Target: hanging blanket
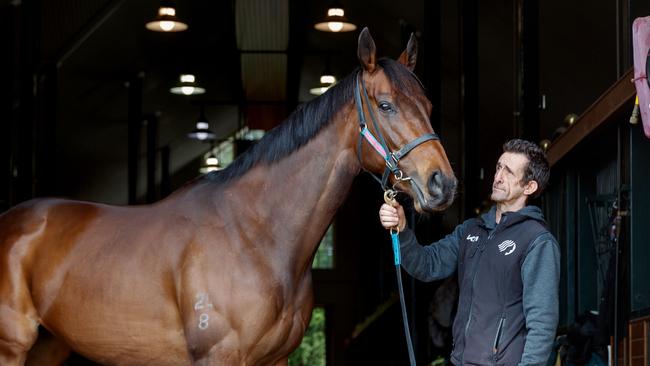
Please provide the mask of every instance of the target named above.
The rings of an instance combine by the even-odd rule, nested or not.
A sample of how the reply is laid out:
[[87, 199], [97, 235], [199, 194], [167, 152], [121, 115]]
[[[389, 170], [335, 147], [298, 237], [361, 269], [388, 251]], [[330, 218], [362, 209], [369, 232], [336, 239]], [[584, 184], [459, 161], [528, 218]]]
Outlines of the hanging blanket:
[[634, 69], [634, 81], [639, 102], [641, 119], [643, 123], [644, 131], [645, 135], [650, 139], [650, 81], [647, 79], [650, 72], [650, 16], [648, 17], [636, 18], [633, 23], [632, 31], [633, 43]]

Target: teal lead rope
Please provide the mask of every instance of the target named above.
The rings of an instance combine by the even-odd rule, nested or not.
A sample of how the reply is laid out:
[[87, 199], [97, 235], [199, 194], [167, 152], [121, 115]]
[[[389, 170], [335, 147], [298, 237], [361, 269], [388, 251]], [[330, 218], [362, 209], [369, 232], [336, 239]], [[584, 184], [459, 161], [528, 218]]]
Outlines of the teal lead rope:
[[396, 231], [391, 230], [390, 236], [391, 234], [392, 243], [394, 258], [394, 263], [396, 267], [399, 267], [401, 263], [400, 250], [400, 246], [399, 233]]
[[[416, 366], [414, 352], [409, 327], [403, 291], [403, 287], [400, 267], [401, 261], [400, 247], [399, 232], [397, 228], [391, 228], [390, 232], [394, 257], [394, 261], [396, 272], [399, 293], [404, 329], [406, 339], [410, 363], [411, 366]], [[395, 203], [395, 198], [396, 192], [392, 190], [386, 190], [384, 194], [384, 199], [387, 204], [392, 205]]]

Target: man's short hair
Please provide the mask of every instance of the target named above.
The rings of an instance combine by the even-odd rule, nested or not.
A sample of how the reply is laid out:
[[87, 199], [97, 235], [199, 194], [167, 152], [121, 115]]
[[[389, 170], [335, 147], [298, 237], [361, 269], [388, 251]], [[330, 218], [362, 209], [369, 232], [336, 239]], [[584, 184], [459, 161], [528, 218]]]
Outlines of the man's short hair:
[[531, 196], [531, 198], [537, 198], [544, 190], [548, 182], [550, 174], [550, 168], [544, 150], [534, 143], [523, 139], [512, 139], [503, 144], [503, 152], [524, 154], [529, 161], [524, 170], [524, 175], [521, 184], [524, 185], [533, 180], [537, 182], [538, 188]]

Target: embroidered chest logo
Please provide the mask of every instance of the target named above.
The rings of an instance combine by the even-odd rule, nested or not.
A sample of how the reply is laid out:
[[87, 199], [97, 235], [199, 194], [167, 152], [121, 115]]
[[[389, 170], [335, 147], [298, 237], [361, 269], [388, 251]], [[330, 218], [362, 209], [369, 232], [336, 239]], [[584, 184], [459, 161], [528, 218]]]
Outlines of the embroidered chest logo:
[[510, 240], [504, 240], [498, 247], [500, 252], [504, 252], [505, 251], [504, 255], [508, 255], [514, 252], [516, 248], [516, 244], [514, 241]]
[[467, 238], [465, 239], [471, 242], [473, 242], [473, 243], [478, 241], [479, 237], [478, 235], [472, 236], [470, 235], [472, 234], [468, 234]]

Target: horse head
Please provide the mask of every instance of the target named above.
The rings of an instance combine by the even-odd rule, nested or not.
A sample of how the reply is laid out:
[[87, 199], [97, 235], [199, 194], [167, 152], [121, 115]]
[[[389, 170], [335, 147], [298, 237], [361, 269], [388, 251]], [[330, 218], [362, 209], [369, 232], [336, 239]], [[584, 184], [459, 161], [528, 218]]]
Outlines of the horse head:
[[374, 173], [383, 174], [382, 185], [386, 188], [391, 187], [412, 196], [417, 212], [443, 210], [453, 203], [457, 181], [451, 168], [444, 149], [432, 128], [429, 117], [433, 106], [426, 96], [422, 85], [412, 72], [414, 68], [417, 55], [417, 41], [412, 34], [405, 50], [397, 60], [381, 59], [377, 60], [375, 43], [366, 27], [359, 36], [357, 53], [361, 66], [355, 87], [355, 103], [362, 136], [368, 143], [361, 143], [358, 153], [364, 168]]

